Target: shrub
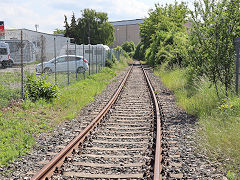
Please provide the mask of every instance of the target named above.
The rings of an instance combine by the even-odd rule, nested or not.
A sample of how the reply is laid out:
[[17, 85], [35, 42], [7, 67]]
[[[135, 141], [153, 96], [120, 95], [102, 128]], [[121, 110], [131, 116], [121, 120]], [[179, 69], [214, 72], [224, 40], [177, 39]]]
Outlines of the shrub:
[[143, 60], [145, 59], [144, 54], [146, 50], [146, 48], [143, 42], [141, 42], [137, 44], [136, 49], [133, 56], [134, 59]]
[[135, 45], [133, 41], [127, 41], [123, 43], [121, 47], [122, 47], [123, 50], [129, 53], [130, 52], [134, 52], [135, 50]]
[[111, 59], [106, 59], [106, 65], [105, 63], [106, 67], [112, 68], [113, 64], [113, 61], [109, 60]]
[[25, 85], [26, 94], [27, 98], [32, 99], [30, 100], [35, 101], [40, 99], [44, 99], [48, 101], [50, 101], [54, 98], [57, 98], [59, 95], [59, 88], [56, 86], [50, 83], [47, 83], [43, 76], [39, 76], [32, 74], [27, 77]]
[[133, 41], [127, 41], [123, 43], [122, 46], [121, 46], [124, 51], [128, 53], [127, 54], [131, 57], [135, 56], [134, 55], [135, 49], [135, 45]]

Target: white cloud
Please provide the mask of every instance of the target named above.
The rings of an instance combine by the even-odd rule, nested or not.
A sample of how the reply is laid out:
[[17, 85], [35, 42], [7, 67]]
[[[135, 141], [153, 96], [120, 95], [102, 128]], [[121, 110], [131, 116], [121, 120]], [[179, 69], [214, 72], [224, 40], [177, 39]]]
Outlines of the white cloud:
[[142, 18], [146, 16], [148, 11], [150, 8], [149, 6], [142, 2], [140, 2], [136, 0], [116, 0], [112, 2], [112, 13], [117, 20], [122, 20], [117, 18], [120, 17], [124, 17], [124, 19], [131, 19]]

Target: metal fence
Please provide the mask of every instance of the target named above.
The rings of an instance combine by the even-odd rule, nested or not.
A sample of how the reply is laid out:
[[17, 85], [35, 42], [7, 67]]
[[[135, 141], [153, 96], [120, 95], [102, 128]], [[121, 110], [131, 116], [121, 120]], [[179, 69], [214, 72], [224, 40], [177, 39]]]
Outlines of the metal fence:
[[[40, 52], [40, 59], [33, 60], [36, 56], [36, 52], [34, 48], [33, 43], [28, 41], [21, 38], [20, 40], [7, 40], [9, 41], [2, 40], [9, 45], [11, 53], [11, 57], [15, 64], [11, 67], [2, 67], [0, 64], [0, 107], [7, 104], [12, 99], [20, 98], [24, 98], [24, 88], [26, 80], [26, 77], [33, 73], [39, 76], [44, 76], [47, 82], [54, 84], [61, 88], [77, 81], [84, 79], [93, 74], [100, 72], [102, 68], [106, 66], [106, 59], [113, 60], [113, 54], [119, 62], [120, 58], [120, 53], [103, 45], [78, 45], [67, 41], [66, 45], [59, 50], [57, 42], [55, 38], [53, 40], [53, 45], [52, 49], [53, 59], [47, 59], [44, 56], [44, 52]], [[79, 60], [79, 56], [88, 62], [88, 68], [82, 67], [83, 62]], [[41, 46], [45, 44], [43, 43], [38, 45]]]

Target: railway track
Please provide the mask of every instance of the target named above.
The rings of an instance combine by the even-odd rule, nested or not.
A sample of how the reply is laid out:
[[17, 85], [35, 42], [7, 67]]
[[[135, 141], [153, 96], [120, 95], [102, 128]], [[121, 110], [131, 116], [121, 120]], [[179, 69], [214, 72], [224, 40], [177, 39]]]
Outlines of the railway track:
[[90, 124], [66, 147], [51, 161], [31, 179], [110, 179], [114, 178], [125, 179], [161, 179], [161, 149], [160, 145], [161, 135], [160, 116], [158, 104], [149, 80], [146, 74], [139, 64], [131, 68], [125, 77], [115, 94], [109, 102]]

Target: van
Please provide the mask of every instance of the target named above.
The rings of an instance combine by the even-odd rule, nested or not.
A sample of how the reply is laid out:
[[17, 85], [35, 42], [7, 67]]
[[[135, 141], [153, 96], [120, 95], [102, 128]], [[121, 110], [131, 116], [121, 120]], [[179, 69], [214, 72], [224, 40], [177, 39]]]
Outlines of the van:
[[10, 56], [10, 49], [8, 44], [4, 42], [0, 41], [0, 63], [3, 68], [10, 67], [14, 66], [13, 65], [13, 61]]

